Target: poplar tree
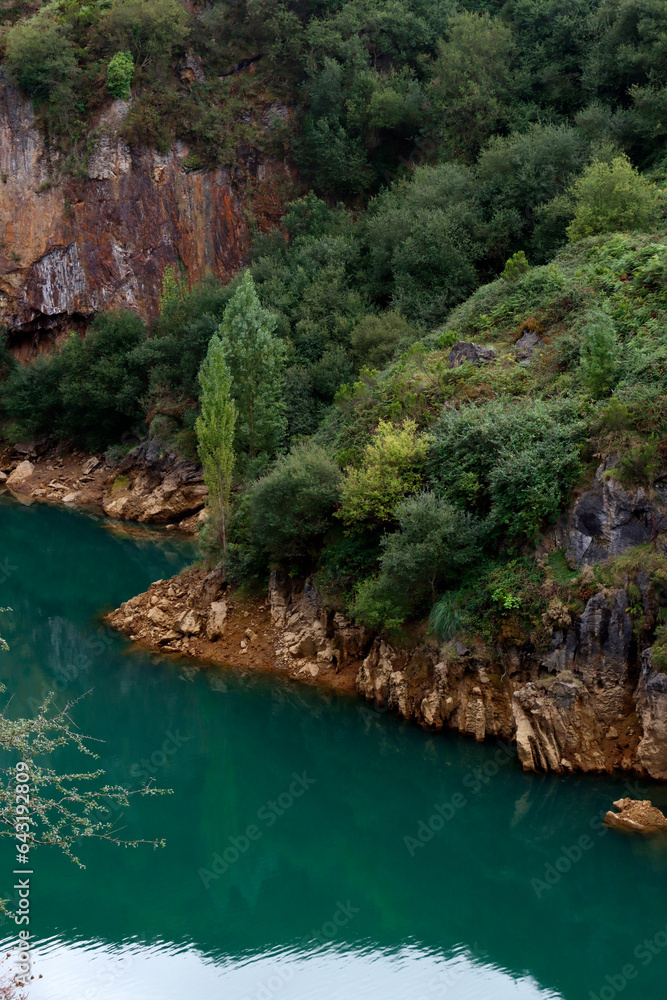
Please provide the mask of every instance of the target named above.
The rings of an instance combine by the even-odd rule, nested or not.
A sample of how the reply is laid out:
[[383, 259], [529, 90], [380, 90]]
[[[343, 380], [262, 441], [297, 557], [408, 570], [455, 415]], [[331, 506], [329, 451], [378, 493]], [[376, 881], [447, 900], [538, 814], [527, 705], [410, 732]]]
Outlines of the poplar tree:
[[234, 439], [237, 411], [232, 395], [232, 376], [226, 360], [224, 346], [219, 336], [214, 334], [209, 343], [207, 354], [201, 366], [198, 377], [201, 388], [201, 413], [195, 424], [199, 453], [204, 471], [204, 479], [209, 491], [208, 506], [213, 528], [224, 553], [227, 547], [227, 529], [231, 500], [232, 473], [235, 460]]
[[261, 306], [251, 274], [247, 271], [225, 310], [222, 322], [217, 332], [224, 346], [224, 356], [232, 376], [233, 394], [238, 413], [236, 436], [237, 445], [253, 458], [260, 453], [274, 454], [283, 439], [286, 429], [284, 389], [285, 344], [275, 335], [276, 317]]

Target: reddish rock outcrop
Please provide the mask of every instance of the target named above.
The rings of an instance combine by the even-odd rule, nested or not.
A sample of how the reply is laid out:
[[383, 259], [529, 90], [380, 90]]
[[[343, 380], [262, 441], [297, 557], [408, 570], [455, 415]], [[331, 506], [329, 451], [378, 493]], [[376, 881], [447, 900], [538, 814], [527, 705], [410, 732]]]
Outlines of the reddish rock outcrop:
[[183, 165], [189, 149], [177, 142], [166, 156], [149, 149], [131, 149], [119, 133], [128, 105], [116, 100], [98, 121], [86, 166], [88, 177], [61, 175], [62, 163], [46, 148], [30, 103], [0, 78], [0, 321], [9, 328], [21, 356], [26, 357], [48, 336], [39, 331], [61, 331], [103, 309], [130, 307], [148, 318], [156, 314], [163, 272], [168, 265], [182, 265], [189, 279], [195, 280], [208, 273], [222, 278], [236, 271], [248, 247], [246, 179], [252, 176], [264, 209], [276, 201], [271, 192], [271, 176], [284, 170], [282, 165], [248, 163], [232, 177], [226, 169], [189, 172]]

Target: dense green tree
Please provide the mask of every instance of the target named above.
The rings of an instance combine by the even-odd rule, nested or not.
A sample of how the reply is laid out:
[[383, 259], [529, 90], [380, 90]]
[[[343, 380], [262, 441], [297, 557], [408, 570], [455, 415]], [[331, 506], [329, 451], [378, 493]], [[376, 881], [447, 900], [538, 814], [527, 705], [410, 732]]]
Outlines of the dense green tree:
[[401, 426], [395, 428], [388, 421], [381, 421], [373, 438], [365, 448], [362, 463], [359, 467], [351, 466], [346, 469], [342, 489], [342, 501], [338, 515], [348, 527], [360, 524], [381, 524], [390, 522], [395, 518], [398, 505], [408, 495], [417, 491], [422, 483], [424, 466], [428, 451], [427, 437], [418, 432], [415, 421], [407, 419]]
[[107, 67], [107, 86], [109, 91], [114, 98], [127, 98], [130, 93], [130, 86], [134, 72], [134, 63], [131, 53], [123, 51], [119, 51], [110, 60]]
[[217, 542], [223, 553], [227, 551], [227, 531], [230, 511], [232, 476], [235, 460], [234, 441], [237, 413], [232, 394], [232, 377], [225, 359], [225, 350], [220, 338], [216, 333], [210, 340], [206, 357], [199, 372], [201, 412], [195, 426], [199, 456], [202, 462], [205, 483], [208, 488], [207, 506], [210, 524]]
[[574, 218], [567, 230], [570, 240], [575, 240], [605, 232], [645, 230], [656, 220], [663, 198], [660, 191], [636, 170], [626, 156], [619, 156], [610, 162], [594, 161], [573, 184]]
[[150, 64], [161, 67], [169, 62], [174, 51], [182, 47], [190, 32], [189, 16], [179, 0], [114, 0], [104, 19], [102, 29], [109, 43], [116, 49], [129, 50], [138, 66], [143, 69]]
[[381, 571], [396, 593], [397, 601], [401, 594], [405, 603], [415, 608], [427, 601], [434, 602], [439, 590], [452, 585], [460, 574], [480, 556], [483, 530], [478, 520], [468, 512], [462, 511], [433, 493], [425, 492], [405, 500], [397, 509], [398, 530], [384, 537]]
[[283, 396], [285, 353], [285, 346], [274, 334], [276, 323], [275, 316], [261, 306], [251, 273], [247, 271], [227, 305], [218, 332], [224, 348], [225, 359], [232, 377], [232, 390], [238, 413], [236, 435], [237, 447], [247, 452], [252, 460], [261, 452], [272, 456], [283, 441], [285, 430], [285, 405]]
[[449, 22], [446, 41], [441, 42], [429, 89], [435, 126], [448, 157], [463, 157], [472, 163], [491, 135], [508, 130], [511, 119], [513, 103], [522, 100], [527, 88], [527, 80], [510, 26], [498, 19], [463, 11]]
[[287, 456], [280, 457], [270, 472], [252, 485], [249, 498], [249, 509], [252, 533], [255, 541], [271, 559], [289, 564], [306, 556], [315, 557], [325, 533], [331, 528], [333, 512], [340, 498], [341, 473], [337, 465], [322, 448], [312, 443], [297, 445]]
[[581, 370], [584, 381], [592, 396], [596, 399], [602, 398], [611, 392], [619, 366], [619, 341], [613, 322], [608, 313], [598, 309], [591, 312], [588, 316], [582, 332], [580, 356]]
[[7, 35], [4, 64], [4, 70], [9, 80], [24, 90], [26, 94], [40, 102], [49, 102], [49, 111], [63, 128], [69, 120], [76, 100], [76, 89], [81, 74], [69, 26], [56, 19], [50, 12], [41, 11], [29, 20], [15, 24]]

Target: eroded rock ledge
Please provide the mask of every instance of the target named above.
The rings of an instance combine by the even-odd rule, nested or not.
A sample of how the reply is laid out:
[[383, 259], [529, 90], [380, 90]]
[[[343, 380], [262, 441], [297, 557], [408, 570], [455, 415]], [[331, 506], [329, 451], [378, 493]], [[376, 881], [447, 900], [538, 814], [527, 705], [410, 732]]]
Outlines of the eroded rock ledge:
[[219, 573], [198, 569], [152, 585], [147, 592], [125, 603], [108, 617], [110, 624], [151, 649], [196, 657], [207, 663], [275, 671], [298, 680], [357, 693], [373, 702], [379, 711], [391, 710], [432, 730], [451, 729], [480, 741], [490, 737], [516, 740], [521, 763], [526, 770], [564, 772], [632, 771], [667, 781], [667, 678], [652, 669], [650, 650], [644, 654], [639, 682], [632, 676], [631, 659], [626, 656], [632, 632], [624, 591], [591, 597], [583, 613], [566, 632], [557, 634], [558, 645], [545, 660], [511, 651], [498, 663], [488, 652], [453, 643], [439, 650], [425, 644], [411, 649], [399, 649], [324, 607], [312, 583], [292, 581], [273, 573], [267, 600], [239, 600], [224, 586]]
[[106, 515], [116, 519], [175, 526], [187, 531], [193, 531], [205, 503], [207, 493], [200, 466], [169, 453], [161, 454], [156, 446], [147, 441], [136, 448], [119, 463], [108, 463], [102, 455], [90, 455], [78, 452], [62, 454], [56, 449], [42, 452], [31, 445], [0, 449], [0, 488], [7, 488], [24, 501], [44, 501], [101, 508]]

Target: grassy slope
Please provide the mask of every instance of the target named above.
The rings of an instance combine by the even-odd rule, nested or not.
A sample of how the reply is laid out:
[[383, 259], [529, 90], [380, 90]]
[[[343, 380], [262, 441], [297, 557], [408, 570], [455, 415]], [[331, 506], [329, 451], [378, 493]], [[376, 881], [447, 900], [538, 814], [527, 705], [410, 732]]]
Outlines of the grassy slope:
[[[533, 268], [512, 284], [500, 279], [480, 289], [453, 313], [446, 324], [381, 372], [366, 371], [358, 383], [340, 394], [339, 405], [317, 437], [336, 449], [345, 463], [357, 459], [380, 419], [415, 418], [422, 429], [431, 430], [447, 408], [486, 407], [499, 398], [516, 402], [568, 400], [586, 424], [581, 444], [578, 492], [590, 484], [600, 460], [617, 454], [623, 460], [616, 474], [629, 491], [641, 485], [651, 492], [656, 473], [664, 466], [667, 455], [667, 240], [662, 233], [600, 236], [569, 248], [547, 266]], [[552, 625], [567, 623], [593, 593], [610, 586], [627, 586], [637, 634], [646, 646], [662, 616], [667, 559], [654, 545], [642, 546], [593, 570], [569, 568], [561, 552], [536, 560], [534, 543], [509, 546], [501, 539], [496, 550], [450, 598], [444, 614], [444, 636], [460, 633], [493, 644], [549, 649]], [[580, 368], [580, 344], [588, 316], [597, 308], [609, 313], [620, 336], [613, 398], [591, 399]], [[454, 341], [470, 341], [493, 346], [498, 354], [492, 363], [449, 369], [448, 350]], [[534, 330], [542, 340], [531, 362], [519, 365], [513, 347], [524, 331]], [[644, 610], [635, 578], [642, 566], [650, 572], [652, 610]]]

